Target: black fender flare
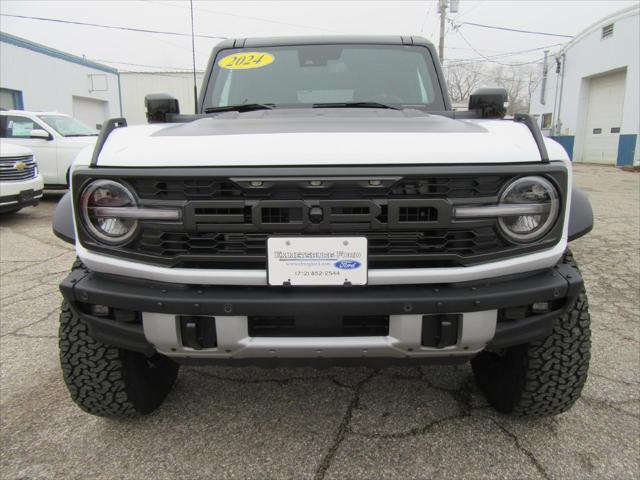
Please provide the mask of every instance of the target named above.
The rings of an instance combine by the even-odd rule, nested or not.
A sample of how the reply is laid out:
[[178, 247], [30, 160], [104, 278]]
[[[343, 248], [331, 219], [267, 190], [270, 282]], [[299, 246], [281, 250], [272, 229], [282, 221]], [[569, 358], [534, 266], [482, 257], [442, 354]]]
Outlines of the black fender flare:
[[591, 231], [593, 227], [594, 221], [592, 208], [589, 200], [586, 194], [581, 190], [574, 187], [572, 190], [569, 219], [568, 234], [568, 240], [572, 241], [585, 235]]
[[71, 196], [69, 192], [66, 192], [58, 203], [54, 212], [52, 228], [55, 235], [62, 240], [71, 244], [75, 244], [76, 238]]

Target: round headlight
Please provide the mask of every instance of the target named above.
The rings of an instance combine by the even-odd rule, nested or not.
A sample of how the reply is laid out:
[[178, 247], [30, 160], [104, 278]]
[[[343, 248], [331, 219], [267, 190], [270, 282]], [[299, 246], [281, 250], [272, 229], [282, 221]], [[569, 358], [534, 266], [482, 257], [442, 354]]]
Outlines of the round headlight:
[[551, 182], [542, 177], [530, 176], [520, 178], [509, 184], [502, 193], [499, 203], [503, 205], [510, 205], [531, 206], [532, 210], [537, 208], [536, 213], [526, 214], [516, 214], [500, 217], [499, 223], [503, 232], [510, 240], [521, 243], [534, 241], [545, 235], [553, 226], [558, 216], [560, 205], [558, 192]]
[[127, 218], [120, 218], [113, 214], [105, 215], [103, 208], [116, 207], [137, 207], [135, 196], [125, 186], [117, 182], [109, 180], [97, 180], [92, 182], [83, 190], [80, 200], [80, 207], [82, 220], [87, 229], [96, 240], [111, 245], [117, 245], [125, 243], [135, 234], [138, 224], [138, 220]]

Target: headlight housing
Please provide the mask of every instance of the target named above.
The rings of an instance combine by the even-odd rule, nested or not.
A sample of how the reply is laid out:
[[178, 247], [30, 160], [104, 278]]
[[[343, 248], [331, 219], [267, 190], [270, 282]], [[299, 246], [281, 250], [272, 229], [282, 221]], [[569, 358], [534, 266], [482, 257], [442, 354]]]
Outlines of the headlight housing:
[[[560, 207], [560, 201], [557, 189], [549, 180], [538, 176], [529, 176], [519, 178], [507, 185], [500, 197], [499, 204], [508, 208], [513, 205], [513, 214], [504, 215], [499, 217], [499, 224], [504, 235], [510, 240], [517, 243], [527, 243], [540, 239], [550, 231], [559, 215]], [[517, 213], [518, 206], [523, 207], [527, 205], [534, 211], [538, 206], [536, 213]]]
[[109, 245], [120, 245], [125, 243], [135, 235], [138, 227], [138, 220], [134, 218], [126, 218], [106, 215], [102, 213], [113, 207], [121, 208], [126, 207], [137, 207], [136, 198], [132, 192], [122, 184], [111, 180], [101, 179], [89, 183], [82, 192], [79, 203], [81, 219], [89, 233], [98, 241]]

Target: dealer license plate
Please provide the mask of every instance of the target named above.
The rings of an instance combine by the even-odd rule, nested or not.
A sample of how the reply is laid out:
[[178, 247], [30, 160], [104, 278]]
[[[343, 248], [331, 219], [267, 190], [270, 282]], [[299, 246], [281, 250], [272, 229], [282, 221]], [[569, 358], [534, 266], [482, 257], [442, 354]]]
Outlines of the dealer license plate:
[[292, 285], [326, 286], [331, 285], [365, 285], [367, 281], [367, 239], [363, 237], [270, 237], [267, 242], [268, 252], [268, 283], [275, 286]]

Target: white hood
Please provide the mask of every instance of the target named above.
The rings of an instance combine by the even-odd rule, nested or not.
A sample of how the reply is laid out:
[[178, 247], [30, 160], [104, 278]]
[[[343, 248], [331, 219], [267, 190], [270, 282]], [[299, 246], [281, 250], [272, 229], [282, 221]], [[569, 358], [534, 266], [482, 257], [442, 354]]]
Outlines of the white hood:
[[33, 155], [33, 152], [28, 148], [14, 144], [8, 143], [4, 140], [0, 140], [0, 157], [11, 157], [22, 156]]
[[[117, 129], [111, 133], [100, 154], [98, 164], [102, 166], [124, 167], [291, 166], [320, 165], [347, 165], [513, 163], [540, 161], [540, 154], [531, 133], [524, 124], [508, 120], [453, 120], [441, 116], [424, 114], [409, 116], [393, 111], [382, 115], [376, 110], [374, 115], [368, 111], [351, 116], [332, 116], [333, 112], [292, 113], [274, 115], [275, 111], [227, 115], [201, 119], [186, 124], [150, 125]], [[561, 159], [565, 156], [551, 145], [550, 159]]]

